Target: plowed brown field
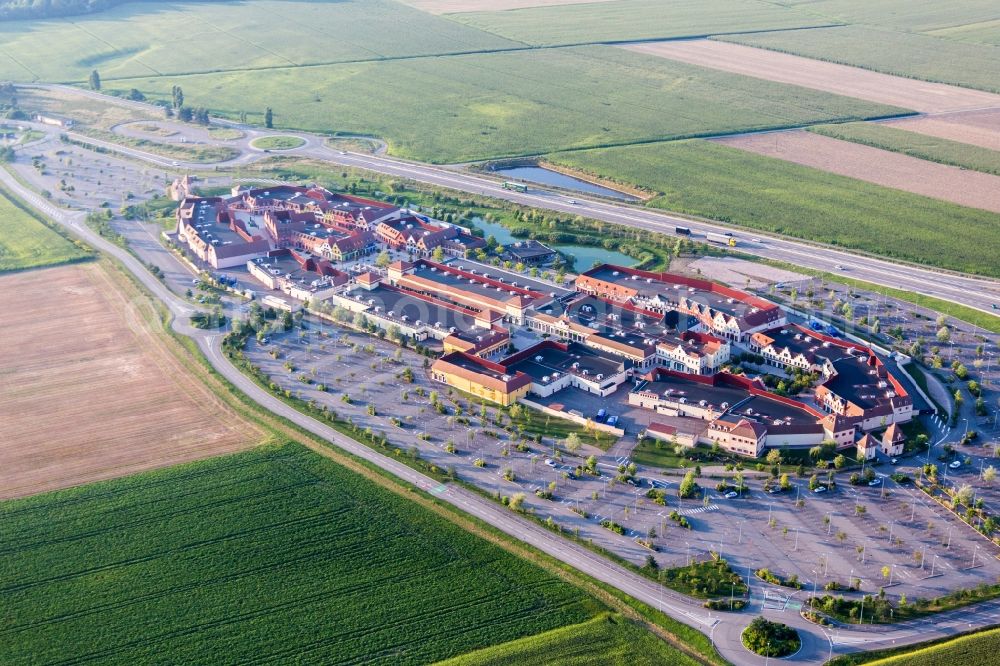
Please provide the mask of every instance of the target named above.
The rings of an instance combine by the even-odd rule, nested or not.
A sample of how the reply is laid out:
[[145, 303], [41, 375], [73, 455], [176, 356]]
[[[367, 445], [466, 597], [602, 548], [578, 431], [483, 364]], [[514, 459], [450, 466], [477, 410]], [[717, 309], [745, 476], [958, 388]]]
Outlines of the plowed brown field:
[[995, 107], [1000, 109], [1000, 95], [943, 84], [932, 83], [874, 72], [868, 70], [747, 46], [709, 40], [680, 40], [674, 41], [634, 44], [623, 47], [634, 51], [757, 78], [805, 87], [928, 113]]
[[157, 324], [148, 300], [134, 292], [126, 296], [113, 269], [97, 263], [0, 276], [0, 338], [5, 343], [0, 365], [0, 499], [22, 496], [248, 448], [260, 440], [261, 433], [229, 410], [184, 369], [152, 327]]
[[987, 109], [989, 110], [972, 111], [936, 116], [909, 118], [887, 121], [886, 123], [897, 128], [946, 139], [975, 145], [994, 150], [1000, 151], [1000, 109]]
[[919, 159], [905, 155], [828, 137], [805, 131], [787, 131], [723, 138], [715, 141], [729, 146], [862, 180], [959, 204], [1000, 213], [1000, 177]]

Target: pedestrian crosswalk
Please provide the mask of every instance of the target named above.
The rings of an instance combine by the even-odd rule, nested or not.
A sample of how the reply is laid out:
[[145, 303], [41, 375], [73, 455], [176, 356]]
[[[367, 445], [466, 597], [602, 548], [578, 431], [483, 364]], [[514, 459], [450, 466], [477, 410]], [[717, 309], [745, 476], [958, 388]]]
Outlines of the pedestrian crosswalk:
[[624, 457], [619, 457], [615, 459], [615, 460], [618, 465], [627, 466], [630, 462], [628, 457], [626, 456], [622, 456]]
[[685, 509], [678, 512], [680, 516], [688, 516], [708, 512], [719, 510], [719, 505], [711, 504], [707, 506], [701, 506], [696, 508], [690, 509]]

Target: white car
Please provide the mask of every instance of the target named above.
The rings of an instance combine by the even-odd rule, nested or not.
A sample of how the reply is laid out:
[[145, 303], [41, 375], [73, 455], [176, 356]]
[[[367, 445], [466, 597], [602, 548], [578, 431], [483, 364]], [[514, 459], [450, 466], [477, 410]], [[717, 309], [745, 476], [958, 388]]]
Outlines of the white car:
[[812, 491], [817, 494], [822, 493], [827, 491], [827, 488], [824, 486], [819, 486]]
[[881, 479], [873, 479], [872, 481], [868, 482], [868, 486], [874, 487], [879, 485], [883, 482], [882, 481]]
[[725, 494], [725, 498], [730, 499], [732, 499], [738, 497], [738, 493], [734, 491], [730, 491]]
[[549, 458], [545, 459], [545, 464], [551, 467], [555, 467], [556, 465], [555, 461]]
[[846, 270], [845, 266], [844, 266], [840, 264], [836, 264], [835, 267], [835, 269], [840, 271], [844, 271]]
[[958, 460], [957, 460], [950, 462], [949, 467], [953, 469], [957, 469], [962, 466], [962, 462]]

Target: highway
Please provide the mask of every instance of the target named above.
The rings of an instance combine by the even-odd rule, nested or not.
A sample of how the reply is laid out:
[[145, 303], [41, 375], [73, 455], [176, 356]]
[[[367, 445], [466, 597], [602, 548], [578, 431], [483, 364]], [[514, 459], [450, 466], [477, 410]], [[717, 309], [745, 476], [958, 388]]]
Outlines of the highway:
[[[502, 189], [500, 179], [466, 171], [460, 167], [423, 164], [384, 156], [334, 150], [325, 144], [323, 137], [305, 132], [269, 130], [213, 119], [216, 124], [240, 129], [247, 135], [239, 141], [213, 141], [205, 144], [240, 148], [242, 153], [234, 159], [216, 164], [206, 164], [179, 162], [144, 151], [69, 132], [71, 138], [169, 169], [200, 171], [211, 168], [245, 165], [269, 156], [250, 144], [256, 138], [277, 133], [301, 137], [306, 143], [301, 148], [280, 151], [280, 155], [295, 155], [471, 193], [489, 196], [528, 206], [582, 216], [635, 228], [675, 235], [675, 226], [688, 227], [700, 238], [707, 232], [732, 232], [738, 239], [740, 252], [834, 273], [888, 287], [905, 290], [962, 304], [999, 317], [1000, 308], [1000, 280], [956, 274], [910, 264], [898, 263], [827, 246], [821, 246], [789, 238], [679, 216], [630, 204], [602, 200], [575, 193], [568, 194], [533, 186], [525, 193]], [[107, 96], [97, 92], [50, 84], [32, 84], [33, 87], [59, 89], [162, 115], [161, 107]]]
[[[552, 532], [484, 497], [455, 485], [440, 486], [438, 482], [403, 464], [371, 449], [292, 408], [255, 384], [228, 361], [221, 349], [222, 333], [199, 330], [191, 326], [188, 319], [196, 309], [171, 291], [129, 252], [100, 237], [83, 223], [84, 213], [63, 210], [22, 185], [6, 170], [0, 169], [0, 180], [30, 205], [102, 252], [115, 258], [170, 310], [173, 316], [172, 326], [180, 333], [192, 338], [214, 368], [261, 407], [285, 418], [346, 452], [368, 461], [407, 483], [426, 491], [434, 490], [434, 496], [495, 527], [510, 536], [534, 547], [710, 636], [720, 653], [733, 664], [764, 665], [766, 660], [748, 652], [741, 644], [740, 634], [753, 617], [760, 613], [798, 628], [803, 641], [801, 650], [784, 661], [797, 664], [820, 664], [832, 654], [918, 642], [1000, 622], [1000, 600], [891, 628], [881, 627], [872, 632], [861, 628], [845, 628], [831, 632], [808, 622], [793, 611], [761, 609], [758, 601], [748, 610], [738, 613], [713, 613], [703, 608], [700, 603], [670, 591]], [[761, 595], [761, 585], [755, 582], [755, 599]]]

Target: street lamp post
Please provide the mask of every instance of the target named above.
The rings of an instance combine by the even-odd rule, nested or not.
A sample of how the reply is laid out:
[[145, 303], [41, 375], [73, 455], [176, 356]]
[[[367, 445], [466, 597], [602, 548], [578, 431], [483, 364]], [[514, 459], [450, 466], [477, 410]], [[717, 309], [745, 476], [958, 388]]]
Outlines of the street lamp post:
[[930, 577], [934, 577], [936, 561], [938, 559], [938, 555], [934, 554], [934, 558], [932, 561], [932, 568], [931, 572]]
[[976, 558], [980, 547], [978, 544], [975, 547], [975, 548], [972, 560], [972, 567], [975, 567]]
[[949, 527], [947, 543], [946, 548], [950, 550], [951, 535], [952, 533], [953, 525], [950, 525]]

